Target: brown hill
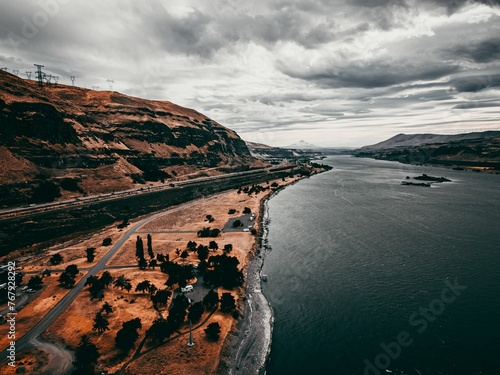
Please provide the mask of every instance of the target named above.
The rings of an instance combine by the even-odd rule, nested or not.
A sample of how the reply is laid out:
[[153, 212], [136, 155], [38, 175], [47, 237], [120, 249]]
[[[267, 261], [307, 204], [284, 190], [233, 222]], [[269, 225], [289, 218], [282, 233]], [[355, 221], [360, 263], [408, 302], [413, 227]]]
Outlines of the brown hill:
[[24, 80], [0, 70], [0, 206], [42, 201], [52, 194], [57, 198], [60, 191], [62, 199], [84, 194], [88, 195], [128, 189], [144, 183], [199, 174], [216, 174], [262, 165], [251, 156], [247, 147], [237, 134], [194, 110], [185, 108], [166, 101], [154, 101], [131, 97], [116, 92], [91, 90], [63, 85], [38, 87], [35, 81]]
[[400, 134], [390, 139], [372, 146], [366, 146], [353, 152], [355, 156], [395, 161], [411, 164], [425, 164], [450, 167], [457, 169], [483, 170], [496, 172], [500, 171], [500, 130], [452, 135], [445, 135], [423, 134], [408, 135]]

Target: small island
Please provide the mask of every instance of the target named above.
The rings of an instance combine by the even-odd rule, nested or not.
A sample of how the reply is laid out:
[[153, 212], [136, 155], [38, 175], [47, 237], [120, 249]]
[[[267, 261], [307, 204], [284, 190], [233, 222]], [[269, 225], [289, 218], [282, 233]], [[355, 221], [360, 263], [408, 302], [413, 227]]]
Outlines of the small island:
[[444, 177], [438, 177], [428, 176], [427, 174], [423, 174], [420, 176], [414, 177], [415, 180], [426, 181], [441, 183], [444, 182], [451, 182], [451, 180]]
[[405, 181], [403, 181], [402, 180], [401, 185], [410, 186], [418, 186], [427, 187], [431, 187], [431, 184], [429, 183], [417, 183]]
[[[421, 176], [414, 177], [415, 180], [424, 181], [430, 181], [428, 182], [421, 182], [419, 183], [407, 181], [403, 181], [402, 180], [401, 185], [408, 186], [413, 186], [430, 187], [433, 182], [439, 183], [446, 182], [451, 182], [451, 180], [444, 177], [436, 177], [430, 176], [426, 174], [422, 174]], [[410, 176], [406, 176], [406, 180], [410, 180]]]

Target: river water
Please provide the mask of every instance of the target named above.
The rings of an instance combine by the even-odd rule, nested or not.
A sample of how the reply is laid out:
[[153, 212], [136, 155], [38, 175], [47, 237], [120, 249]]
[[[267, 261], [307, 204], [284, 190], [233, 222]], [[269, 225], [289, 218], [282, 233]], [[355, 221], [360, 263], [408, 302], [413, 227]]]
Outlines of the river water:
[[[268, 202], [270, 220], [268, 242], [271, 248], [265, 258], [263, 273], [269, 276], [262, 289], [273, 308], [275, 317], [271, 355], [267, 370], [268, 375], [319, 374], [442, 374], [459, 375], [500, 374], [500, 175], [459, 171], [342, 156], [325, 159], [334, 169], [286, 188]], [[403, 179], [423, 174], [449, 177], [454, 182], [434, 184], [431, 188], [400, 185]]]

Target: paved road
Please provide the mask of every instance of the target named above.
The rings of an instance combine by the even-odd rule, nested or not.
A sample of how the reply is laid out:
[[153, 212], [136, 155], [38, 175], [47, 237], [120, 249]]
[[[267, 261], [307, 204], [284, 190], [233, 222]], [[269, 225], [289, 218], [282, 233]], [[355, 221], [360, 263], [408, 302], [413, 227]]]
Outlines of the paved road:
[[27, 207], [18, 207], [0, 210], [0, 218], [6, 218], [15, 215], [28, 215], [33, 213], [51, 210], [58, 210], [65, 209], [72, 206], [78, 206], [92, 204], [97, 202], [120, 199], [130, 195], [143, 194], [147, 194], [163, 190], [182, 187], [207, 181], [224, 179], [263, 172], [272, 172], [289, 167], [272, 167], [270, 168], [260, 168], [248, 171], [227, 173], [222, 175], [194, 178], [190, 180], [174, 181], [153, 186], [148, 186], [92, 196], [81, 197], [68, 200], [34, 205], [34, 204]]
[[[151, 221], [163, 215], [181, 210], [204, 201], [210, 200], [225, 193], [221, 193], [209, 197], [183, 204], [174, 208], [166, 210], [151, 216], [137, 223], [128, 230], [112, 247], [96, 265], [90, 269], [88, 273], [55, 305], [53, 309], [48, 312], [30, 331], [21, 338], [16, 341], [16, 352], [18, 353], [48, 328], [61, 314], [71, 303], [84, 288], [84, 285], [88, 277], [94, 276], [106, 267], [106, 263], [110, 260], [127, 240], [141, 227]], [[0, 353], [0, 363], [7, 359], [7, 350]]]

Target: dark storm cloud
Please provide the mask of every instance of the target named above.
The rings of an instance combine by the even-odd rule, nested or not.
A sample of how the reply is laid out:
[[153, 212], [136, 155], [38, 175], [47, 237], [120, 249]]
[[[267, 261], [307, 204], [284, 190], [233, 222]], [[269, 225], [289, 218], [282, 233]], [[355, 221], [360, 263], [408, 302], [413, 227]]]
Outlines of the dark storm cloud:
[[485, 75], [478, 75], [459, 77], [455, 78], [450, 81], [451, 86], [458, 92], [478, 92], [490, 88], [496, 88], [500, 87], [500, 74], [489, 74]]
[[350, 64], [342, 66], [328, 66], [317, 69], [302, 69], [299, 67], [292, 67], [282, 61], [277, 64], [280, 71], [292, 77], [314, 82], [320, 85], [335, 88], [349, 87], [356, 88], [370, 88], [385, 87], [400, 84], [437, 79], [459, 71], [459, 66], [441, 63], [417, 63], [406, 60], [385, 61], [379, 60], [378, 61], [358, 62], [351, 62]]
[[472, 41], [465, 45], [466, 44], [459, 45], [449, 51], [450, 55], [479, 63], [488, 63], [500, 60], [500, 37], [492, 37], [482, 41], [476, 42]]
[[463, 7], [470, 4], [481, 4], [489, 6], [500, 6], [500, 0], [424, 0], [424, 2], [435, 6], [441, 7], [447, 10], [450, 15]]

